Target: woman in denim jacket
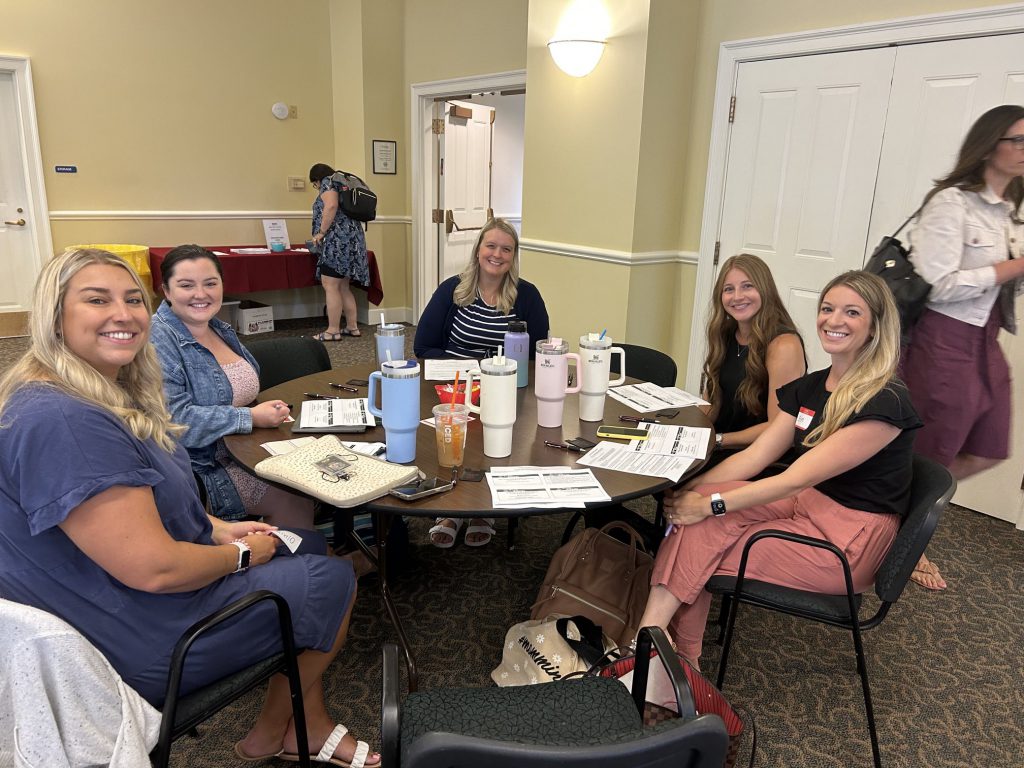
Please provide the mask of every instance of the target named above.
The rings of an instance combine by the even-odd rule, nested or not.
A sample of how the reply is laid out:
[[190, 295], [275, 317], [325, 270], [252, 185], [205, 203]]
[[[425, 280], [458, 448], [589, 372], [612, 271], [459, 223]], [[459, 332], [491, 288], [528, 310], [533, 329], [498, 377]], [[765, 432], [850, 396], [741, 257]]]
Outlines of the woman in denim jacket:
[[[1015, 334], [1014, 299], [1024, 281], [1024, 261], [1021, 248], [1024, 237], [1024, 105], [1003, 105], [987, 111], [970, 128], [961, 147], [955, 168], [928, 193], [911, 237], [911, 260], [919, 274], [932, 286], [927, 307], [915, 326], [904, 360], [903, 374], [916, 408], [925, 424], [916, 439], [915, 450], [947, 467], [958, 481], [990, 468], [1009, 456], [1011, 390], [1009, 366], [997, 340], [1001, 327]], [[910, 578], [930, 590], [947, 586], [935, 565], [924, 555]]]
[[275, 525], [311, 529], [314, 525], [312, 500], [272, 487], [252, 476], [229, 457], [222, 439], [225, 435], [251, 432], [254, 427], [277, 427], [289, 414], [289, 406], [278, 399], [249, 407], [259, 390], [257, 362], [242, 345], [231, 326], [215, 317], [223, 301], [223, 280], [221, 264], [213, 253], [196, 245], [182, 245], [170, 251], [161, 265], [161, 278], [165, 299], [152, 318], [151, 335], [163, 372], [167, 406], [174, 421], [189, 428], [179, 439], [190, 455], [193, 470], [206, 489], [211, 513], [221, 519], [236, 520], [251, 514]]

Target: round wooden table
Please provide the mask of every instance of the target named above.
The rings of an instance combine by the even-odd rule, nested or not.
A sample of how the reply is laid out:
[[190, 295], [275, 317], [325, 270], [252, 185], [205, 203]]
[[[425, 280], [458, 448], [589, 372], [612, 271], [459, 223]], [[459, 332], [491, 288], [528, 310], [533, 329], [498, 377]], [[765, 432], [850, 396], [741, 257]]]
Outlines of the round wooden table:
[[[545, 446], [544, 440], [561, 443], [580, 436], [597, 442], [596, 430], [602, 423], [628, 426], [618, 420], [619, 415], [642, 415], [610, 397], [606, 398], [603, 422], [585, 422], [578, 419], [578, 395], [566, 396], [562, 428], [539, 428], [531, 365], [530, 385], [518, 390], [517, 411], [511, 456], [497, 460], [483, 455], [482, 425], [478, 417], [469, 423], [463, 467], [482, 470], [505, 466], [573, 466], [582, 454]], [[459, 481], [451, 491], [409, 503], [388, 494], [365, 505], [373, 513], [378, 553], [365, 552], [377, 561], [383, 601], [400, 640], [408, 665], [410, 690], [415, 690], [417, 679], [416, 666], [391, 596], [386, 576], [387, 534], [394, 516], [443, 517], [506, 517], [510, 518], [564, 511], [545, 509], [496, 509], [492, 506], [490, 488], [485, 479], [478, 482]], [[367, 397], [367, 387], [358, 387], [358, 394], [330, 387], [331, 382], [346, 385], [350, 379], [367, 379], [376, 366], [365, 364], [322, 372], [299, 378], [261, 392], [258, 401], [281, 399], [291, 405], [294, 418], [298, 419], [305, 392], [348, 398]], [[292, 423], [286, 423], [275, 429], [254, 429], [252, 433], [229, 435], [223, 438], [229, 454], [250, 472], [268, 454], [261, 443], [301, 436], [311, 433], [292, 433]], [[675, 482], [662, 478], [594, 468], [593, 473], [615, 504], [667, 489]], [[438, 466], [434, 429], [423, 424], [418, 428], [415, 465], [426, 475], [448, 479], [452, 470]], [[675, 418], [657, 417], [660, 423], [711, 428], [710, 420], [697, 407], [680, 408]], [[431, 408], [440, 401], [434, 388], [439, 383], [421, 378], [420, 419], [431, 417]], [[343, 433], [338, 436], [347, 441], [385, 442], [384, 428], [379, 425], [362, 433]], [[714, 447], [709, 439], [706, 457], [694, 463], [683, 477], [692, 476], [703, 466]]]

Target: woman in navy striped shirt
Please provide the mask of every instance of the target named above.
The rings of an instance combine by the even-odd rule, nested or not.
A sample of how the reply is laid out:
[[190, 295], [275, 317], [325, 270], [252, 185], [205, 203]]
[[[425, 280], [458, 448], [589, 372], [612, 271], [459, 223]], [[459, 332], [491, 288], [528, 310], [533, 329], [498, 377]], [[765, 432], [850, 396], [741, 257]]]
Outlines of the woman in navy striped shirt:
[[[537, 342], [548, 337], [549, 319], [543, 299], [534, 285], [519, 277], [519, 243], [517, 231], [506, 221], [500, 218], [488, 220], [474, 244], [473, 255], [461, 273], [443, 282], [437, 289], [420, 318], [414, 344], [415, 356], [422, 358], [439, 358], [448, 357], [481, 359], [495, 355], [512, 319], [518, 319], [527, 322], [532, 357]], [[453, 547], [462, 519], [438, 519], [430, 532], [432, 544], [441, 548]], [[471, 519], [465, 538], [467, 546], [481, 546], [489, 542], [494, 532], [492, 518]]]

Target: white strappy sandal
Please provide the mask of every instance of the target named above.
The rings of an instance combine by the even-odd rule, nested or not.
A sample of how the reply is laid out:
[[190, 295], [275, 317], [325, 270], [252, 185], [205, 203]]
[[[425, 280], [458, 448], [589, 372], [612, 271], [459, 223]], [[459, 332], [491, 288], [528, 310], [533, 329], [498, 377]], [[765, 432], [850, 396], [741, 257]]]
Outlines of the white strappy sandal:
[[[457, 535], [463, 524], [464, 520], [460, 518], [437, 518], [434, 526], [430, 528], [428, 532], [430, 541], [435, 547], [443, 549], [451, 548], [455, 543]], [[443, 534], [450, 537], [450, 541], [439, 542], [434, 539], [434, 534]], [[454, 522], [454, 527], [444, 524], [449, 521]]]

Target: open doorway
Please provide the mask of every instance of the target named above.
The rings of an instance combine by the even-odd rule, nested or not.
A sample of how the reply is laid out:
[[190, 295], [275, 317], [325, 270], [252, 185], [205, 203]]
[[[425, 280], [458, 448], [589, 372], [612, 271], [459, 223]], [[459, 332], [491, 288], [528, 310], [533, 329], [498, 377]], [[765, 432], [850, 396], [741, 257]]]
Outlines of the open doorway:
[[[444, 155], [443, 138], [435, 133], [435, 120], [446, 114], [456, 102], [493, 109], [494, 117], [489, 164], [490, 179], [486, 180], [487, 207], [497, 216], [506, 217], [518, 230], [521, 223], [523, 130], [525, 114], [525, 70], [412, 85], [412, 182], [413, 200], [412, 215], [413, 313], [416, 321], [445, 273], [440, 264], [443, 240], [455, 226], [445, 223], [446, 216], [440, 205], [444, 192], [439, 183]], [[470, 230], [461, 234], [472, 235]]]

